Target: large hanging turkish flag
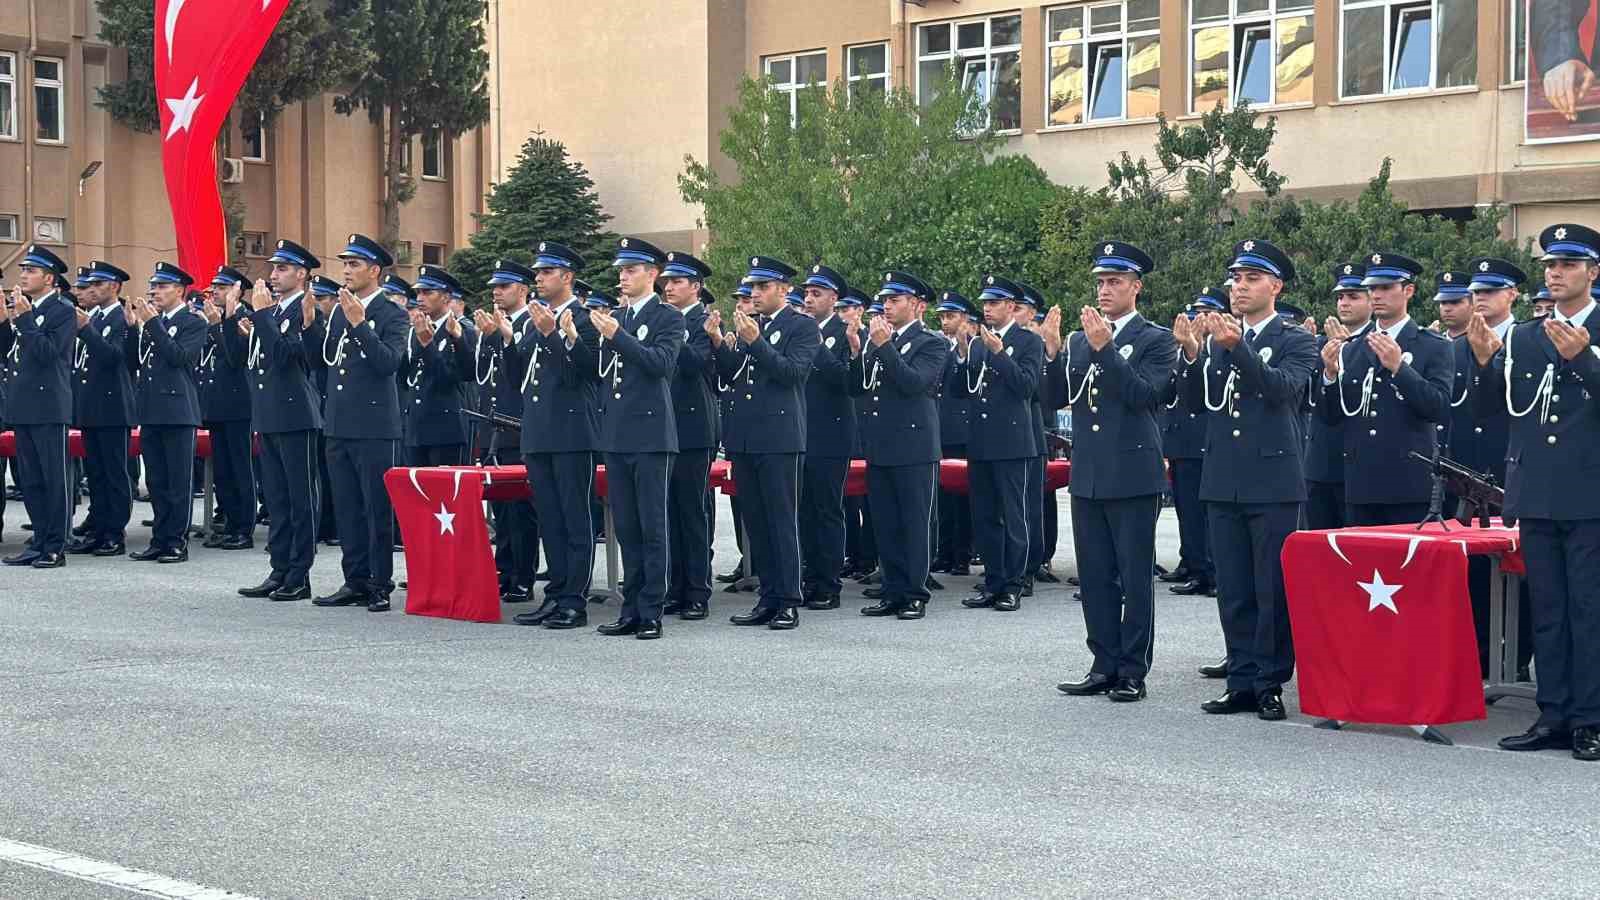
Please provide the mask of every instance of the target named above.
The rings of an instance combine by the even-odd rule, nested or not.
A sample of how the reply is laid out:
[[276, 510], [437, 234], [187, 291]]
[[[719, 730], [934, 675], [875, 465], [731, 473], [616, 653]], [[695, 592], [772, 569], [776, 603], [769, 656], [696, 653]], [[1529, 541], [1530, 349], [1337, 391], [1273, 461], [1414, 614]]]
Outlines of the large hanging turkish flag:
[[155, 0], [155, 80], [163, 141], [163, 169], [178, 245], [180, 266], [198, 279], [206, 278], [227, 260], [227, 239], [213, 147], [233, 102], [290, 0]]

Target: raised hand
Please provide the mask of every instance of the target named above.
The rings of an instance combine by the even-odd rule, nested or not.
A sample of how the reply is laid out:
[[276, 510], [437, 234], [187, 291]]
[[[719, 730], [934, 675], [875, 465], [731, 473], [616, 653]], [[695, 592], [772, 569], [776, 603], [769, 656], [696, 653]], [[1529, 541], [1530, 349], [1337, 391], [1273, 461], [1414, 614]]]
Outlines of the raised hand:
[[1309, 316], [1301, 323], [1301, 327], [1308, 333], [1315, 336], [1318, 330], [1316, 320]]
[[250, 294], [249, 302], [252, 309], [258, 311], [266, 310], [272, 308], [276, 301], [264, 279], [257, 279]]
[[223, 303], [222, 314], [231, 319], [237, 311], [243, 288], [242, 284], [233, 284], [224, 289], [222, 297]]
[[1488, 325], [1482, 314], [1474, 313], [1469, 322], [1467, 333], [1469, 345], [1479, 366], [1487, 366], [1493, 358], [1502, 348], [1502, 341]]
[[1342, 341], [1347, 341], [1350, 336], [1350, 331], [1343, 323], [1334, 316], [1328, 316], [1324, 323], [1323, 330], [1325, 335], [1331, 339], [1336, 339]]
[[1174, 319], [1172, 329], [1175, 338], [1187, 359], [1193, 360], [1198, 357], [1201, 340], [1198, 323], [1185, 313], [1179, 313]]
[[74, 311], [77, 319], [76, 325], [76, 329], [80, 331], [88, 325], [90, 321], [90, 315], [86, 310], [74, 307]]
[[490, 313], [484, 310], [476, 310], [473, 314], [473, 319], [475, 326], [481, 334], [487, 334], [498, 329], [494, 318]]
[[1097, 308], [1087, 306], [1082, 309], [1081, 320], [1085, 336], [1091, 348], [1097, 352], [1112, 342], [1113, 333], [1111, 326]]
[[1392, 374], [1396, 373], [1402, 362], [1402, 351], [1397, 342], [1386, 333], [1379, 330], [1375, 330], [1367, 335], [1368, 346], [1373, 350], [1380, 364]]
[[1053, 360], [1059, 353], [1063, 343], [1063, 337], [1061, 329], [1061, 312], [1060, 307], [1052, 306], [1046, 315], [1039, 332], [1044, 344], [1046, 357]]
[[203, 316], [209, 325], [218, 325], [222, 321], [223, 313], [217, 306], [213, 299], [208, 298], [203, 302], [201, 310]]
[[1207, 314], [1207, 326], [1213, 340], [1219, 345], [1230, 350], [1236, 346], [1242, 339], [1242, 331], [1239, 321], [1232, 316], [1213, 312]]
[[860, 331], [858, 328], [847, 326], [846, 331], [846, 337], [852, 357], [856, 357], [860, 355], [862, 347], [862, 340]]
[[741, 311], [735, 310], [735, 331], [739, 339], [747, 344], [752, 344], [760, 338], [760, 327], [756, 319]]
[[562, 314], [559, 324], [563, 337], [567, 340], [576, 343], [579, 337], [575, 324], [575, 320], [572, 309], [569, 309]]
[[435, 332], [432, 323], [421, 310], [417, 309], [410, 312], [411, 326], [419, 343], [425, 347], [430, 345]]
[[447, 313], [445, 320], [445, 329], [451, 338], [458, 339], [462, 336], [462, 330], [459, 317], [452, 313]]
[[606, 339], [611, 339], [621, 326], [607, 309], [595, 309], [590, 316], [590, 320], [602, 337]]
[[998, 334], [986, 326], [981, 329], [981, 338], [985, 345], [991, 353], [997, 354], [1003, 351], [1003, 342]]
[[12, 295], [13, 314], [17, 316], [24, 316], [33, 310], [31, 299], [18, 288], [14, 288]]
[[721, 348], [723, 341], [723, 337], [721, 329], [721, 314], [719, 310], [711, 310], [702, 323], [702, 329], [707, 335], [714, 347]]
[[339, 295], [339, 307], [344, 311], [349, 327], [354, 328], [362, 324], [366, 319], [365, 310], [357, 297], [347, 288], [341, 288]]
[[1571, 361], [1586, 350], [1590, 345], [1590, 334], [1584, 326], [1575, 326], [1557, 320], [1552, 316], [1544, 319], [1543, 329], [1565, 361]]
[[1321, 350], [1321, 356], [1323, 364], [1323, 376], [1330, 381], [1336, 381], [1338, 377], [1338, 370], [1343, 346], [1345, 342], [1343, 340], [1330, 337]]
[[307, 293], [301, 296], [302, 329], [310, 329], [315, 322], [319, 307], [318, 302], [314, 300], [311, 294]]
[[240, 334], [247, 338], [251, 337], [253, 333], [253, 322], [250, 318], [246, 317], [238, 320], [237, 325]]
[[542, 303], [531, 303], [528, 308], [531, 322], [541, 335], [548, 336], [555, 331], [557, 324], [554, 316], [549, 309]]

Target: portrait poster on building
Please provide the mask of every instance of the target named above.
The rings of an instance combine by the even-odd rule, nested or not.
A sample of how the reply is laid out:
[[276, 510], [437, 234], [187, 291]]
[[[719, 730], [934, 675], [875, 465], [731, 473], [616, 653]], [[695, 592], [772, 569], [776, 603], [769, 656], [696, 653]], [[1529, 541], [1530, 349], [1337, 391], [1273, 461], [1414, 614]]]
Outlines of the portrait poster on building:
[[1531, 143], [1542, 143], [1600, 139], [1600, 0], [1526, 0], [1528, 72], [1525, 100], [1526, 140]]

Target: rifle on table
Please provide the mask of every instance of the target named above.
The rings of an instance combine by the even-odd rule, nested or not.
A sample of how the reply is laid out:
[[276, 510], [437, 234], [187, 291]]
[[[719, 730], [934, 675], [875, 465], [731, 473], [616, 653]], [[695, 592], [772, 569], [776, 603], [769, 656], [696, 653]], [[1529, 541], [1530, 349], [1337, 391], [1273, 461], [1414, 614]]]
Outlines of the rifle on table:
[[460, 410], [466, 417], [492, 425], [488, 446], [479, 461], [484, 464], [498, 464], [498, 443], [500, 432], [504, 430], [520, 431], [521, 423], [519, 418], [499, 413], [494, 410], [494, 399], [491, 397], [491, 410], [487, 414], [468, 409]]
[[1046, 430], [1045, 434], [1046, 446], [1046, 455], [1052, 458], [1070, 458], [1072, 450], [1072, 440], [1071, 435], [1053, 430]]
[[[1461, 500], [1455, 519], [1469, 523], [1475, 518], [1479, 527], [1489, 527], [1491, 516], [1504, 514], [1505, 490], [1494, 481], [1493, 475], [1478, 472], [1440, 455], [1431, 457], [1416, 451], [1410, 451], [1409, 456], [1429, 465], [1434, 479], [1435, 508], [1430, 510], [1430, 520], [1436, 520], [1438, 496], [1445, 486]], [[1503, 519], [1504, 525], [1515, 525], [1515, 519]]]

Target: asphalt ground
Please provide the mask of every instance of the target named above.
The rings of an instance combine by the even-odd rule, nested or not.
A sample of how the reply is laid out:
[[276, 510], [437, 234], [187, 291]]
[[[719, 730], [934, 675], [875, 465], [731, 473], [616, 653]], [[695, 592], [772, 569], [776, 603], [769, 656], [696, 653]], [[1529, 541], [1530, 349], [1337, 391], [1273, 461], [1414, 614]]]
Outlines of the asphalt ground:
[[[962, 609], [972, 577], [947, 578], [923, 622], [865, 619], [855, 584], [840, 611], [803, 613], [800, 630], [784, 633], [727, 625], [751, 600], [718, 592], [709, 621], [668, 624], [660, 642], [565, 632], [246, 600], [233, 593], [267, 572], [262, 552], [195, 550], [185, 566], [75, 557], [65, 570], [0, 569], [0, 837], [248, 895], [279, 898], [814, 897], [1328, 896], [1592, 896], [1599, 867], [1597, 768], [1559, 752], [1509, 754], [1492, 744], [1532, 723], [1531, 702], [1502, 700], [1483, 722], [1446, 728], [1457, 747], [1430, 746], [1402, 728], [1313, 729], [1288, 690], [1289, 722], [1202, 715], [1197, 706], [1221, 690], [1194, 670], [1222, 655], [1215, 600], [1158, 593], [1157, 640], [1148, 701], [1127, 705], [1059, 695], [1054, 686], [1087, 670], [1082, 617], [1067, 585], [1042, 585], [1017, 614]], [[127, 897], [129, 892], [0, 859], [0, 899]], [[313, 581], [322, 593], [338, 584], [338, 552], [322, 548]], [[1160, 560], [1175, 563], [1176, 527], [1169, 511], [1160, 522]], [[1065, 493], [1057, 572], [1073, 570]], [[16, 552], [22, 509], [15, 503], [0, 553]], [[724, 508], [716, 568], [735, 559]], [[607, 620], [612, 606], [591, 606], [591, 626]]]

